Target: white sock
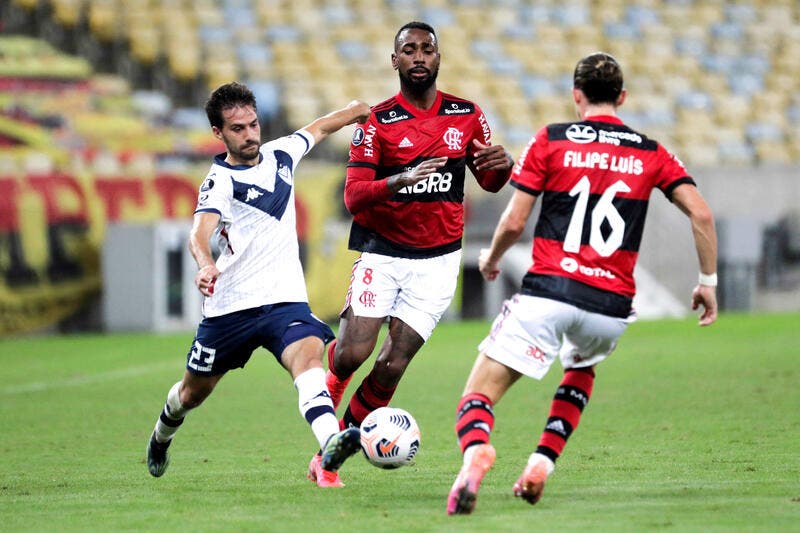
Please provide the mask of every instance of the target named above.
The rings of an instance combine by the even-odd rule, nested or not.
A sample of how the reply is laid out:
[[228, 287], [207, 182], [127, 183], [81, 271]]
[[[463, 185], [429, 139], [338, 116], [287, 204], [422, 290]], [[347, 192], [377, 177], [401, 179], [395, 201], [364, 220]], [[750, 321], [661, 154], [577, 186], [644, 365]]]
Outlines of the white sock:
[[330, 437], [339, 431], [339, 426], [330, 396], [325, 383], [325, 371], [321, 368], [312, 368], [302, 373], [295, 379], [294, 384], [298, 392], [299, 408], [301, 414], [309, 424], [322, 449]]
[[166, 402], [163, 410], [156, 423], [154, 430], [157, 442], [165, 442], [170, 441], [178, 430], [183, 421], [186, 414], [189, 410], [181, 404], [179, 393], [181, 382], [179, 381], [172, 386], [168, 393]]

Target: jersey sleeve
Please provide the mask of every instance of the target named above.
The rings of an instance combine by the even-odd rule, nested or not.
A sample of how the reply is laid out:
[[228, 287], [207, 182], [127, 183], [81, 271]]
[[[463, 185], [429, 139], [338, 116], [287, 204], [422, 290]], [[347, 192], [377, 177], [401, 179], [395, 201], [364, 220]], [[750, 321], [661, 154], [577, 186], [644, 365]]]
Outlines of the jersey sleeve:
[[265, 149], [271, 151], [280, 150], [289, 154], [292, 159], [293, 165], [292, 172], [294, 170], [301, 159], [314, 147], [315, 143], [313, 135], [305, 130], [301, 129], [292, 134], [267, 142], [261, 147], [262, 153]]
[[376, 202], [388, 200], [393, 194], [387, 185], [386, 179], [375, 180], [381, 153], [381, 145], [374, 112], [363, 125], [357, 125], [352, 137], [347, 168], [344, 195], [344, 202], [349, 212], [354, 215], [368, 207]]
[[688, 174], [682, 162], [674, 155], [664, 147], [659, 144], [657, 149], [659, 161], [662, 161], [659, 166], [660, 171], [656, 179], [655, 186], [659, 188], [671, 202], [672, 192], [678, 185], [687, 184], [695, 185], [694, 180]]
[[547, 175], [546, 168], [546, 163], [548, 148], [548, 137], [546, 128], [542, 128], [531, 139], [521, 154], [512, 171], [511, 180], [511, 185], [519, 189], [534, 195], [538, 195], [544, 190], [545, 180]]
[[487, 145], [491, 145], [491, 129], [484, 113], [480, 107], [475, 103], [475, 115], [476, 119], [474, 123], [474, 128], [472, 138], [477, 140], [483, 144]]
[[[473, 166], [469, 165], [474, 174], [480, 186], [485, 190], [491, 192], [497, 192], [507, 183], [510, 175], [508, 171], [491, 170], [475, 171]], [[471, 137], [468, 141], [469, 145], [468, 149], [468, 153], [474, 153], [476, 150], [472, 142], [473, 139], [485, 145], [491, 145], [491, 129], [485, 115], [479, 106], [475, 103], [475, 118], [473, 132]], [[472, 161], [471, 156], [469, 161]]]
[[197, 206], [195, 210], [195, 214], [203, 212], [216, 213], [220, 215], [221, 219], [226, 220], [231, 220], [231, 202], [233, 197], [232, 184], [230, 179], [220, 178], [213, 168], [201, 185], [199, 190]]

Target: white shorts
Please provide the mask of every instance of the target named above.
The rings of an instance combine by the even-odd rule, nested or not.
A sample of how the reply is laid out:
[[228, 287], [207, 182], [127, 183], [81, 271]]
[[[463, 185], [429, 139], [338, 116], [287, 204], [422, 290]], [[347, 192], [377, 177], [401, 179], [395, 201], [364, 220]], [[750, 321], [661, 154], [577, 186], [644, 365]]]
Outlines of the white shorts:
[[636, 319], [632, 317], [625, 319], [589, 312], [562, 302], [545, 298], [517, 294], [504, 302], [502, 310], [493, 323], [490, 334], [479, 344], [479, 350], [491, 358], [523, 374], [541, 380], [547, 373], [555, 358], [559, 356], [564, 369], [592, 366], [607, 358], [615, 348], [618, 340], [629, 324]]
[[441, 317], [452, 301], [455, 292], [461, 261], [461, 249], [438, 257], [419, 259], [399, 258], [365, 252], [355, 261], [344, 307], [350, 306], [356, 316], [381, 318], [390, 316], [399, 318], [411, 327], [426, 341]]

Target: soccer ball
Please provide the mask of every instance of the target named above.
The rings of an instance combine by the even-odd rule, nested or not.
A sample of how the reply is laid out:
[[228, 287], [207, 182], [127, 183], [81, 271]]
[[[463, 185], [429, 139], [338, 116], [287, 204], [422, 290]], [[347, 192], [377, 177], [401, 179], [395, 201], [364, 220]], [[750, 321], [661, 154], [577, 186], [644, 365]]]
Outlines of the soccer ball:
[[420, 445], [420, 431], [416, 421], [408, 412], [402, 409], [391, 407], [381, 407], [371, 412], [363, 421], [360, 427], [362, 450], [368, 461], [375, 466], [386, 469], [392, 469], [407, 465], [412, 464]]

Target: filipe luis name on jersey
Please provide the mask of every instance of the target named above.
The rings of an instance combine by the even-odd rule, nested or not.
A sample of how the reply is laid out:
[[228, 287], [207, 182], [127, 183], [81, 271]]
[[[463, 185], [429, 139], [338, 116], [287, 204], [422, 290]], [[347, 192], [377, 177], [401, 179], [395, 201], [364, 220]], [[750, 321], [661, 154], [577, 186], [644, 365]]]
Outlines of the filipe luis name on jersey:
[[564, 157], [563, 164], [565, 167], [610, 170], [616, 172], [628, 174], [639, 175], [643, 173], [643, 161], [633, 155], [627, 156], [614, 155], [603, 152], [586, 152], [569, 150], [564, 152]]

